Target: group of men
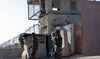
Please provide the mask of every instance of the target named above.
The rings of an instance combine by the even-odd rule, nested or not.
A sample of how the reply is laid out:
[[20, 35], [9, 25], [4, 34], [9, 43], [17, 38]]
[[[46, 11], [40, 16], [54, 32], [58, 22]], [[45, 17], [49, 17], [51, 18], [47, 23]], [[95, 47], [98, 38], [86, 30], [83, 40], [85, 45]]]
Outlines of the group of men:
[[52, 34], [52, 39], [53, 43], [52, 41], [52, 47], [55, 53], [54, 54], [55, 59], [62, 59], [61, 55], [62, 56], [61, 54], [63, 53], [61, 53], [62, 49], [62, 38], [60, 34], [60, 30], [55, 30], [57, 31]]
[[[55, 59], [62, 59], [61, 55], [62, 56], [61, 54], [63, 53], [61, 53], [62, 49], [62, 38], [60, 34], [60, 30], [56, 30], [53, 34], [52, 39], [53, 43], [53, 47], [55, 50], [56, 48], [55, 53], [54, 55]], [[33, 50], [31, 54], [32, 58], [35, 59], [36, 59], [36, 52], [38, 49], [38, 44], [39, 46], [38, 40], [35, 36], [34, 32], [33, 34], [32, 32], [33, 41], [31, 42], [33, 42], [29, 49], [31, 48], [33, 49], [31, 50]], [[56, 46], [56, 47], [55, 48], [55, 46]], [[32, 48], [32, 47], [33, 47], [34, 48]]]
[[[38, 49], [39, 43], [37, 38], [36, 37], [35, 33], [32, 33], [31, 38], [32, 36], [32, 43], [28, 48], [28, 44], [26, 43], [28, 43], [26, 38], [24, 38], [28, 36], [27, 35], [26, 36], [24, 32], [21, 36], [20, 34], [19, 40], [22, 47], [24, 51], [23, 51], [22, 55], [22, 59], [37, 59], [36, 56], [36, 52]], [[31, 56], [30, 58], [30, 54], [29, 49], [31, 52]]]
[[[55, 30], [57, 31], [53, 33], [52, 40], [54, 42], [53, 45], [54, 49], [56, 45], [55, 55], [54, 53], [55, 59], [62, 59], [61, 54], [62, 41], [62, 38], [60, 34], [60, 30]], [[28, 58], [31, 59], [38, 59], [36, 57], [36, 53], [38, 49], [39, 43], [37, 38], [36, 37], [35, 33], [32, 33], [32, 43], [30, 47], [27, 49], [32, 49], [31, 56], [33, 58]]]

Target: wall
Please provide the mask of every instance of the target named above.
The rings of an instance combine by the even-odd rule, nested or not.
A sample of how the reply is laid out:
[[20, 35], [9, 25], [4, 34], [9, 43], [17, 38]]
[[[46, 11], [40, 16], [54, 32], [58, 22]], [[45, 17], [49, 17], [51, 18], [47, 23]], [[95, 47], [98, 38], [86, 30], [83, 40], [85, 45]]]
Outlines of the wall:
[[[65, 22], [65, 20], [69, 20], [70, 19], [70, 20], [74, 20], [74, 22], [80, 22], [82, 20], [80, 19], [80, 15], [66, 15], [66, 14], [47, 14], [47, 15], [45, 15], [44, 17], [40, 18], [40, 26], [41, 26], [40, 30], [42, 28], [42, 26], [46, 26], [42, 24], [46, 24], [44, 22], [45, 19], [47, 23], [47, 28], [49, 29], [46, 31], [47, 33], [46, 34], [48, 34], [49, 33], [50, 34], [51, 32], [55, 30], [55, 27], [52, 26], [52, 24], [57, 24], [58, 23], [64, 24], [63, 22]], [[71, 52], [73, 54], [74, 53], [74, 25], [72, 24], [65, 26], [65, 29], [67, 30], [67, 35], [65, 35], [66, 33], [65, 34], [62, 34], [66, 44], [65, 45], [67, 46], [63, 49], [63, 54], [62, 54], [63, 56], [69, 56]], [[42, 34], [46, 32], [42, 32]], [[54, 21], [57, 20], [57, 22]], [[70, 49], [72, 50], [70, 51]], [[62, 31], [63, 32], [63, 31]], [[66, 32], [66, 31], [65, 31]], [[67, 48], [66, 48], [67, 47]], [[65, 52], [66, 51], [66, 52]], [[68, 53], [69, 52], [69, 53]]]
[[[14, 46], [5, 47], [7, 48], [0, 49], [0, 59], [10, 59], [21, 58], [23, 50], [19, 45], [19, 47], [16, 45], [12, 45]], [[46, 38], [47, 40], [46, 35], [36, 35], [37, 38], [39, 42], [39, 45], [38, 50], [36, 54], [37, 58], [43, 58], [47, 57], [47, 51], [46, 40]], [[24, 38], [27, 39], [27, 47], [29, 48], [32, 43], [32, 38], [30, 34]], [[30, 48], [29, 53], [30, 51], [29, 56], [31, 56], [30, 53], [31, 53], [31, 49]]]
[[65, 29], [67, 29], [67, 31], [68, 43], [70, 44], [71, 54], [74, 54], [74, 46], [75, 48], [74, 43], [74, 24], [70, 24], [66, 26], [65, 25]]
[[39, 19], [40, 21], [40, 33], [43, 34], [47, 34], [48, 32], [48, 26], [47, 28], [48, 24], [48, 19], [47, 21], [48, 17], [46, 14], [45, 16]]
[[[46, 36], [44, 35], [36, 35], [37, 40], [38, 38], [39, 44], [38, 49], [36, 54], [37, 58], [42, 58], [47, 57], [46, 42]], [[29, 48], [32, 43], [32, 39], [31, 35], [28, 36], [24, 39], [27, 39], [27, 47]], [[29, 56], [32, 56], [30, 54], [32, 53], [29, 53]], [[31, 52], [31, 49], [28, 51]]]
[[[67, 12], [71, 11], [70, 8], [70, 2], [69, 4], [70, 0], [60, 0], [61, 2], [60, 1], [61, 5], [61, 8], [58, 13], [56, 14], [48, 13], [43, 17], [39, 19], [40, 21], [40, 28], [41, 34], [49, 34], [53, 31], [55, 30], [54, 26], [51, 25], [54, 24], [58, 24], [56, 23], [64, 24], [65, 23], [65, 19], [66, 21], [69, 20], [76, 22], [80, 22], [81, 20], [80, 15], [73, 15], [63, 14], [65, 13], [61, 14], [59, 12]], [[72, 52], [70, 53], [74, 53], [74, 40], [72, 39], [74, 39], [74, 35], [71, 35], [74, 33], [70, 31], [71, 32], [67, 32], [68, 34], [68, 40], [71, 45], [71, 48]], [[45, 0], [46, 5], [45, 6], [46, 8], [44, 9], [48, 10], [52, 10], [52, 0]], [[77, 0], [77, 5], [76, 3], [77, 11], [80, 12], [80, 0]], [[57, 22], [54, 21], [57, 20]], [[74, 31], [73, 28], [72, 31]], [[74, 27], [73, 25], [72, 27]], [[73, 38], [71, 38], [72, 36]], [[45, 31], [42, 31], [43, 30]]]
[[90, 1], [92, 2], [85, 0], [81, 0], [81, 8], [82, 20], [83, 34], [83, 50], [82, 48], [83, 52], [82, 51], [83, 55], [100, 55], [100, 2], [96, 2]]
[[66, 12], [70, 10], [70, 8], [69, 10], [70, 6], [68, 0], [60, 0], [61, 2], [60, 1], [61, 5], [60, 3], [61, 7], [61, 10], [60, 11]]
[[69, 41], [68, 43], [69, 38], [67, 37], [69, 37], [67, 33], [67, 30], [66, 29], [62, 29], [60, 32], [60, 33], [62, 37], [62, 49], [63, 47], [62, 52], [62, 56], [70, 56], [71, 55], [71, 51]]
[[[54, 29], [52, 25], [51, 24], [53, 21], [53, 19], [58, 18], [64, 18], [64, 20], [65, 20], [67, 16], [70, 16], [70, 18], [74, 18], [75, 19], [75, 23], [76, 22], [80, 21], [80, 16], [78, 15], [68, 15], [64, 14], [65, 13], [71, 13], [69, 12], [73, 13], [70, 9], [70, 0], [60, 0], [61, 2], [60, 3], [61, 9], [58, 11], [58, 14], [54, 14], [49, 13], [39, 19], [40, 21], [40, 32], [43, 34], [51, 33]], [[52, 1], [54, 0], [45, 0], [45, 10], [52, 10]], [[78, 11], [79, 14], [80, 10], [80, 0], [77, 0], [76, 2], [76, 6], [77, 10], [75, 11]], [[59, 13], [64, 13], [63, 14], [59, 14]], [[60, 22], [60, 21], [59, 20], [59, 22]]]
[[[48, 17], [48, 19], [47, 19], [49, 23], [48, 24], [48, 28], [49, 26], [48, 30], [50, 34], [53, 30], [55, 28], [51, 25], [54, 24], [60, 23], [64, 24], [65, 22], [65, 20], [72, 20], [73, 21], [74, 19], [74, 22], [80, 22], [81, 21], [80, 16], [81, 15], [72, 15], [60, 14], [49, 14]], [[54, 22], [55, 18], [57, 21], [58, 22]]]
[[[63, 12], [67, 12], [71, 11], [70, 8], [70, 0], [60, 0], [60, 10], [59, 11]], [[45, 0], [45, 10], [52, 10], [52, 1], [54, 0]], [[76, 8], [77, 10], [76, 11], [80, 12], [80, 0], [77, 0], [76, 3]]]
[[62, 52], [62, 56], [69, 56], [74, 53], [74, 25], [72, 24], [68, 24], [70, 25], [67, 25], [66, 24], [65, 29], [61, 29], [61, 32], [60, 33], [62, 37], [62, 48], [63, 48]]
[[0, 49], [0, 59], [10, 59], [21, 58], [22, 50], [21, 48], [17, 48], [15, 49]]

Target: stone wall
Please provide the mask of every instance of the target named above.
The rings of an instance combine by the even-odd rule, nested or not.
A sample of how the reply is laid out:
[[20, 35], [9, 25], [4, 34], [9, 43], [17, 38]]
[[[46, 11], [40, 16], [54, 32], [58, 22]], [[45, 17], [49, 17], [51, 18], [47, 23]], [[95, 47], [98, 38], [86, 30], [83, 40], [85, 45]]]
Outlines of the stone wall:
[[0, 59], [10, 59], [21, 58], [22, 50], [21, 48], [16, 48], [18, 49], [0, 49]]

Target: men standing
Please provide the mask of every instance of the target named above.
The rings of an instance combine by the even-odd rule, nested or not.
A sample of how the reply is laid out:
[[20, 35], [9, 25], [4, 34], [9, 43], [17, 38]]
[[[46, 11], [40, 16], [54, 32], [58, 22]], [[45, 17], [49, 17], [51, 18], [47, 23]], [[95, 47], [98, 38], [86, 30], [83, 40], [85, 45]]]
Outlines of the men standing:
[[32, 52], [31, 55], [33, 59], [38, 59], [36, 57], [36, 53], [38, 49], [38, 44], [39, 46], [38, 40], [35, 36], [35, 33], [32, 33], [32, 44], [29, 48], [29, 49], [32, 48]]
[[62, 38], [60, 34], [60, 30], [57, 30], [55, 33], [55, 45], [57, 46], [55, 54], [55, 59], [62, 59], [61, 51], [62, 43]]
[[50, 52], [51, 56], [54, 56], [56, 48], [55, 43], [55, 33], [52, 33], [51, 36], [52, 44], [52, 48]]

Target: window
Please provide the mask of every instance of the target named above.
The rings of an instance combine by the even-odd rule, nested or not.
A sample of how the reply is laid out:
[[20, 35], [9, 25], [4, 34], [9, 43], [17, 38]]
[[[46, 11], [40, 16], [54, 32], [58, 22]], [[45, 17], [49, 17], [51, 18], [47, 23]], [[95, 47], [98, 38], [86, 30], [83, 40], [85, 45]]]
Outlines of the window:
[[42, 27], [41, 32], [41, 34], [46, 34], [47, 32], [47, 26], [43, 26], [45, 27]]
[[41, 4], [42, 10], [45, 10], [45, 0], [41, 0]]
[[70, 1], [70, 9], [71, 11], [75, 11], [76, 9], [76, 1]]
[[60, 9], [60, 0], [52, 0], [52, 10], [57, 11]]

